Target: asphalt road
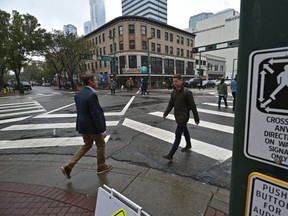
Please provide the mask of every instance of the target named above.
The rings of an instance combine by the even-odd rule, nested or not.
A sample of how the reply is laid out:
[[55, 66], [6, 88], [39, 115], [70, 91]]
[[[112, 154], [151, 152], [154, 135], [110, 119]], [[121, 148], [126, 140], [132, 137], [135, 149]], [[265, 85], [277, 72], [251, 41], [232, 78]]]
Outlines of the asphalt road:
[[[231, 160], [233, 139], [234, 112], [232, 110], [232, 96], [228, 97], [229, 108], [217, 108], [217, 100], [216, 89], [208, 89], [202, 90], [192, 89], [200, 117], [200, 125], [195, 125], [193, 119], [189, 122], [188, 127], [191, 135], [193, 148], [191, 152], [183, 153], [178, 149], [171, 164], [162, 158], [162, 155], [167, 154], [170, 149], [174, 139], [174, 132], [176, 125], [172, 111], [165, 122], [161, 117], [169, 101], [170, 91], [165, 89], [159, 89], [151, 90], [149, 95], [141, 96], [136, 89], [132, 92], [118, 90], [115, 96], [111, 96], [109, 90], [98, 90], [98, 97], [106, 115], [108, 139], [106, 152], [107, 156], [117, 161], [126, 161], [130, 163], [161, 170], [177, 175], [186, 176], [210, 184], [230, 189]], [[63, 155], [71, 155], [82, 144], [80, 135], [75, 130], [76, 111], [73, 99], [75, 92], [60, 90], [53, 87], [34, 87], [32, 91], [21, 95], [16, 94], [0, 98], [0, 154], [19, 154], [28, 153]], [[88, 152], [88, 156], [95, 157], [95, 148]], [[180, 146], [185, 147], [184, 137]]]

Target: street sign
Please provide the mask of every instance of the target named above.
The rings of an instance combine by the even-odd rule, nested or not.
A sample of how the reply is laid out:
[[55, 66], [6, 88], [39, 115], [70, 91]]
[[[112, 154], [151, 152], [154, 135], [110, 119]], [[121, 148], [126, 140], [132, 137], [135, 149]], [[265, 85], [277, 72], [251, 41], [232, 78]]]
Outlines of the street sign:
[[97, 199], [96, 203], [95, 216], [150, 216], [146, 212], [142, 210], [142, 207], [141, 207], [130, 200], [115, 190], [110, 188], [105, 185], [102, 186], [104, 187], [99, 187], [98, 190]]
[[259, 215], [268, 216], [288, 216], [288, 183], [280, 180], [257, 172], [252, 172], [249, 176], [248, 180], [247, 195], [245, 216], [261, 216]]
[[93, 60], [94, 58], [93, 54], [80, 54], [80, 59], [87, 60]]
[[249, 63], [247, 101], [246, 124], [244, 151], [245, 156], [249, 158], [283, 168], [288, 169], [288, 87], [288, 47], [256, 51], [250, 54]]
[[113, 61], [113, 57], [107, 56], [101, 56], [101, 60], [104, 61]]

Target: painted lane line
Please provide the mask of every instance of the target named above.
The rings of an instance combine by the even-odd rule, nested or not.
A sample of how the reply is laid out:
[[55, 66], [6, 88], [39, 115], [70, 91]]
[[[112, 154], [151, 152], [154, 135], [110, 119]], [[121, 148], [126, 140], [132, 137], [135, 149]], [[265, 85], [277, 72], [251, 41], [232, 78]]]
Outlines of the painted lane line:
[[[234, 127], [232, 127], [224, 125], [213, 123], [201, 120], [200, 121], [199, 127], [203, 127], [215, 130], [220, 131], [227, 133], [233, 134], [234, 131]], [[163, 115], [163, 113], [161, 112], [151, 112], [150, 115], [153, 115], [158, 117], [162, 117]], [[175, 119], [174, 115], [170, 114], [165, 118], [172, 120], [176, 120]], [[188, 124], [195, 124], [194, 120], [190, 118], [188, 122]]]
[[[218, 103], [213, 103], [203, 102], [205, 103], [201, 103], [201, 105], [205, 105], [214, 106], [218, 107]], [[221, 103], [221, 104], [223, 108], [223, 104], [225, 103]], [[229, 106], [226, 108], [231, 108], [233, 107], [229, 107]], [[227, 102], [228, 104], [228, 101]]]
[[211, 114], [216, 115], [227, 117], [235, 118], [233, 117], [235, 116], [234, 113], [229, 113], [218, 111], [209, 110], [207, 109], [197, 108], [198, 112]]
[[[79, 146], [84, 144], [83, 142], [83, 138], [81, 137], [63, 137], [59, 138], [51, 138], [33, 139], [13, 140], [8, 140], [0, 141], [0, 149], [10, 149], [31, 148], [50, 147], [70, 146]], [[110, 137], [110, 135], [106, 136], [105, 141], [107, 143]]]
[[[0, 131], [8, 131], [25, 130], [31, 130], [48, 129], [57, 129], [76, 128], [76, 123], [52, 123], [48, 124], [32, 124], [16, 125], [12, 125], [8, 127], [1, 129]], [[119, 122], [120, 121], [107, 121], [106, 124], [106, 126], [117, 126]]]
[[43, 109], [39, 109], [37, 110], [25, 111], [21, 112], [9, 113], [4, 114], [0, 114], [0, 118], [3, 117], [7, 117], [19, 115], [29, 114], [39, 112], [44, 112], [47, 110]]
[[36, 102], [34, 101], [29, 101], [31, 102], [16, 103], [5, 104], [1, 104], [0, 107], [7, 106], [11, 106], [20, 105], [29, 104], [33, 104]]
[[33, 107], [29, 107], [19, 108], [10, 109], [0, 110], [0, 113], [10, 112], [17, 111], [30, 110], [37, 107], [34, 106]]
[[0, 124], [8, 123], [13, 122], [21, 121], [31, 117], [32, 116], [28, 116], [24, 117], [14, 118], [8, 119], [0, 120]]
[[[150, 136], [154, 137], [169, 143], [171, 144], [174, 142], [175, 134], [171, 132], [145, 124], [138, 122], [125, 118], [123, 125], [127, 127], [146, 134]], [[212, 158], [220, 162], [222, 162], [228, 159], [232, 156], [232, 151], [219, 147], [200, 141], [194, 139], [192, 140], [191, 138], [193, 152], [195, 152], [205, 156], [208, 157]], [[180, 147], [184, 148], [186, 146], [185, 139], [186, 138], [182, 137], [180, 145]]]
[[13, 108], [18, 108], [31, 107], [31, 108], [36, 106], [34, 105], [36, 104], [28, 104], [24, 105], [12, 105], [14, 106], [10, 105], [6, 107], [0, 107], [0, 110], [4, 110], [7, 109], [5, 110]]
[[123, 116], [124, 116], [124, 115], [129, 107], [133, 101], [135, 97], [136, 96], [132, 96], [132, 97], [126, 105], [121, 112], [121, 114], [119, 115]]
[[71, 104], [66, 105], [62, 107], [55, 109], [46, 113], [47, 114], [49, 114], [60, 110], [66, 108], [70, 106], [75, 105], [75, 103], [71, 103]]

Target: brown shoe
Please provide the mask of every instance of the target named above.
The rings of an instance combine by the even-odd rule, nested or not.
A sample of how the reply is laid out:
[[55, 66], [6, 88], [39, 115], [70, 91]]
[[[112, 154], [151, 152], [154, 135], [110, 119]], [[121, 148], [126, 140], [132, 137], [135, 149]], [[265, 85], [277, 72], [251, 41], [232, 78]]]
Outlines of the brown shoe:
[[71, 179], [70, 172], [71, 174], [71, 169], [65, 165], [63, 166], [61, 166], [61, 170], [63, 174], [67, 179]]
[[109, 171], [113, 168], [113, 166], [108, 164], [105, 164], [97, 168], [97, 173], [98, 175]]

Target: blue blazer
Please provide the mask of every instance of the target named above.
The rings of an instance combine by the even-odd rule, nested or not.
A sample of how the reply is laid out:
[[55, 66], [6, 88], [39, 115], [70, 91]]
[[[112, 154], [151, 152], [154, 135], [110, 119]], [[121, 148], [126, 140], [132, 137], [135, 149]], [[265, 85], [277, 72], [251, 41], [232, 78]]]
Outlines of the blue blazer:
[[106, 131], [106, 121], [104, 115], [103, 109], [101, 107], [99, 103], [98, 97], [95, 92], [93, 92], [90, 88], [86, 87], [83, 88], [83, 89], [76, 94], [74, 98], [76, 105], [77, 113], [76, 126], [76, 130], [81, 134], [100, 134]]

